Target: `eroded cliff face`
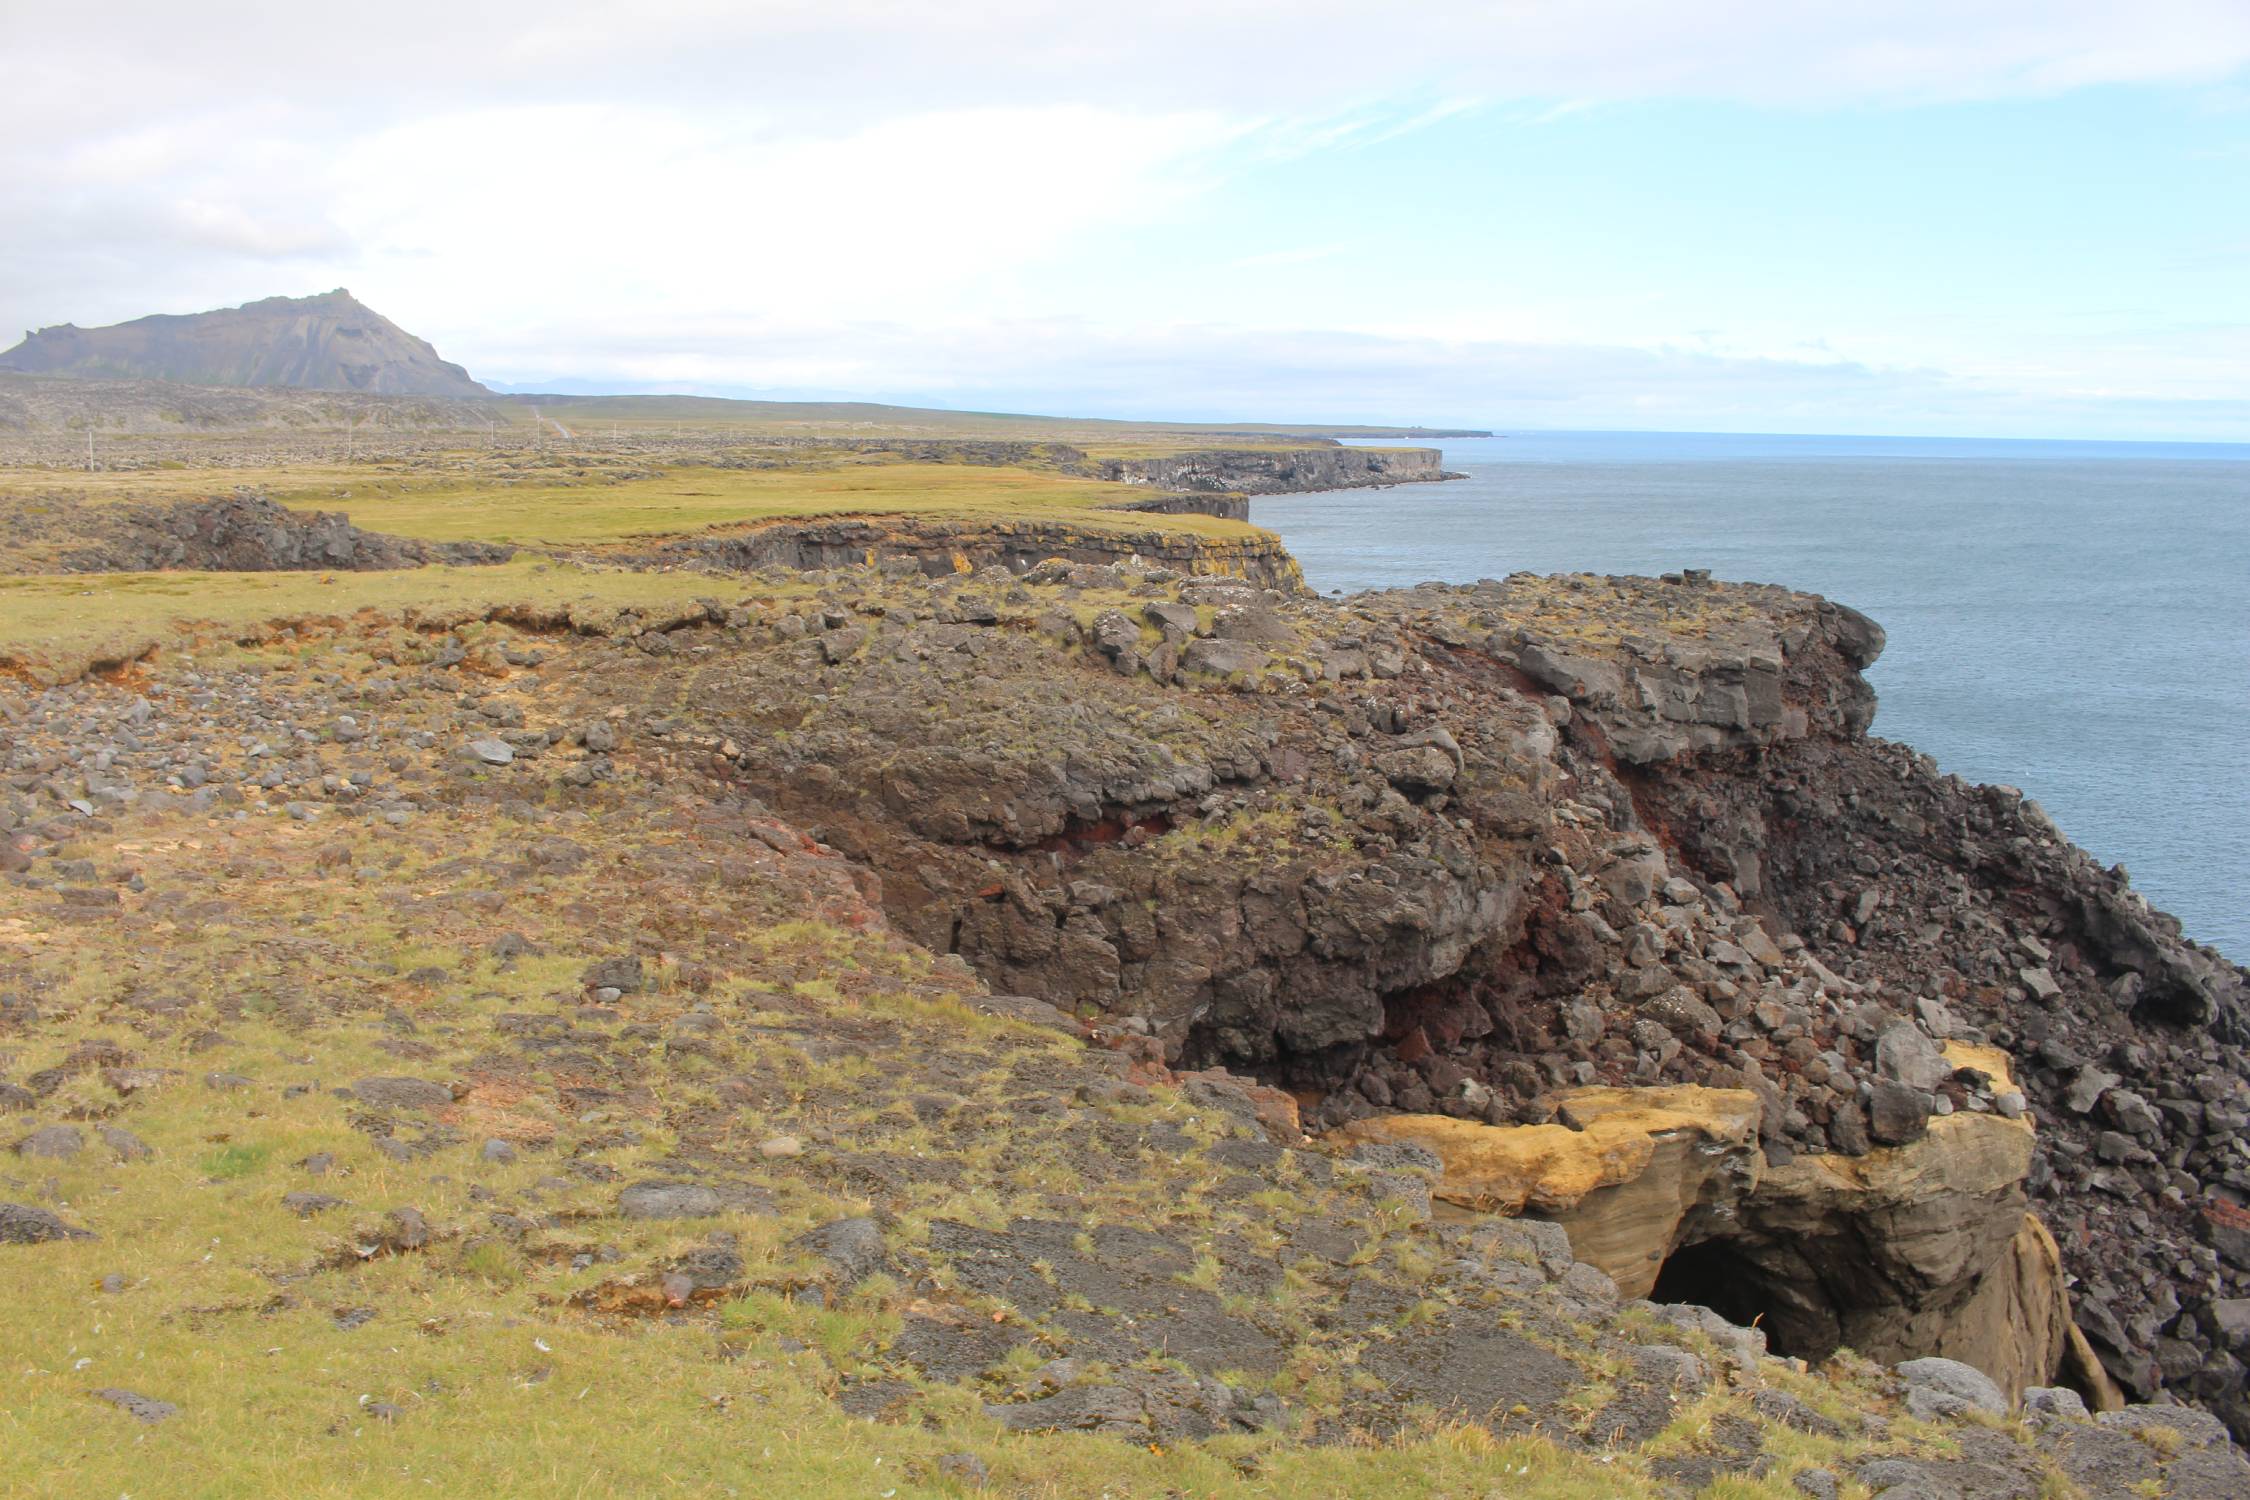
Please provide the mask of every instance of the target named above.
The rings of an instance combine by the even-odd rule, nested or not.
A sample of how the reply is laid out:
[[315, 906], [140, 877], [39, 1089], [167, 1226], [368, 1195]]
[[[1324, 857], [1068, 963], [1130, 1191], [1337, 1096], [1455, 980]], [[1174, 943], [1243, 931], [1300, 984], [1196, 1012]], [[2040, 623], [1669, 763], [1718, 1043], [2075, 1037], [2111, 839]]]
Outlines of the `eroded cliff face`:
[[[817, 598], [731, 619], [746, 644], [668, 672], [659, 716], [753, 792], [881, 875], [886, 912], [919, 943], [966, 958], [992, 986], [1074, 1009], [1145, 1066], [1223, 1066], [1293, 1090], [1314, 1130], [1411, 1113], [1485, 1126], [1569, 1127], [1575, 1090], [1698, 1087], [1756, 1100], [1746, 1138], [1765, 1197], [1723, 1235], [1693, 1227], [1667, 1250], [1718, 1242], [1803, 1348], [1945, 1349], [1962, 1327], [2053, 1312], [2023, 1240], [2027, 1206], [2052, 1230], [2084, 1340], [2129, 1396], [2175, 1392], [2242, 1422], [2238, 1300], [2250, 1291], [2250, 1242], [2230, 1228], [2250, 1192], [2239, 971], [2188, 943], [2013, 794], [1951, 782], [1910, 751], [1866, 737], [1874, 700], [1861, 676], [1881, 633], [1851, 610], [1775, 588], [1569, 576], [1322, 600], [1221, 576], [1065, 562], [934, 576], [914, 557], [827, 576]], [[1910, 1172], [1878, 1193], [1860, 1163], [1970, 1135], [2019, 1144], [2007, 1184], [1957, 1190]], [[2014, 1370], [2026, 1380], [2053, 1355], [2050, 1338]], [[1956, 1059], [1979, 1045], [2005, 1056], [1986, 1067]]]
[[1083, 472], [1116, 481], [1178, 491], [1229, 491], [1255, 496], [1438, 481], [1450, 477], [1443, 469], [1441, 450], [1424, 448], [1356, 448], [1340, 446], [1277, 449], [1215, 449], [1160, 457], [1090, 460]]
[[43, 506], [17, 508], [0, 521], [6, 545], [0, 571], [95, 573], [183, 570], [221, 571], [376, 570], [417, 567], [432, 563], [481, 564], [505, 561], [515, 550], [507, 545], [471, 542], [433, 543], [358, 529], [344, 513], [293, 510], [249, 490], [228, 496], [153, 505], [81, 504], [61, 497]]
[[[1019, 575], [1048, 562], [1170, 570], [1185, 574], [1234, 577], [1265, 587], [1297, 592], [1303, 584], [1297, 563], [1275, 537], [1263, 532], [1237, 537], [1209, 537], [1159, 528], [1098, 527], [1051, 520], [963, 521], [887, 516], [774, 522], [604, 554], [605, 559], [640, 566], [696, 566], [734, 574], [776, 568], [798, 571], [905, 564], [933, 577], [957, 576], [988, 567]], [[1229, 513], [1189, 497], [1169, 497], [1146, 508], [1167, 513]]]

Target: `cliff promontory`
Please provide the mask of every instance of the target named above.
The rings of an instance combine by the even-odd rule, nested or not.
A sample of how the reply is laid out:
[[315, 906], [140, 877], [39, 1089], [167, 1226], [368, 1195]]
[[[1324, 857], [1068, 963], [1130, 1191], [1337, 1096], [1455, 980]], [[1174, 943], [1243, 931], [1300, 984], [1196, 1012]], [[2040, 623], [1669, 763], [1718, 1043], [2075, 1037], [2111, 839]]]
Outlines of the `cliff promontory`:
[[1258, 495], [1361, 488], [1458, 478], [1442, 469], [1440, 450], [1429, 448], [1381, 448], [1311, 445], [1286, 448], [1211, 448], [1157, 457], [1097, 459], [1086, 468], [1098, 477], [1167, 490], [1193, 492], [1234, 492]]
[[110, 470], [26, 461], [0, 490], [0, 1358], [10, 1372], [8, 1481], [30, 1493], [345, 1491], [1017, 1494], [2231, 1497], [2244, 1493], [2250, 1263], [2246, 976], [2097, 865], [2016, 791], [1965, 785], [1873, 733], [1879, 626], [1846, 606], [1773, 587], [1565, 574], [1319, 600], [1226, 495], [1104, 482], [1048, 442], [524, 436], [469, 445], [403, 426], [362, 448], [260, 431], [118, 448]]
[[[2244, 1418], [2231, 1303], [2250, 1287], [2235, 1205], [2246, 1195], [2243, 973], [2191, 942], [2009, 790], [1965, 786], [1867, 733], [1875, 702], [1860, 672], [1882, 647], [1881, 630], [1851, 610], [1787, 591], [1680, 580], [1553, 578], [1360, 596], [1337, 606], [1217, 578], [1173, 580], [1058, 565], [1031, 575], [1063, 588], [1028, 635], [949, 626], [941, 592], [811, 662], [734, 652], [699, 669], [690, 698], [746, 783], [882, 874], [892, 919], [927, 945], [966, 957], [992, 984], [1108, 1019], [1155, 1061], [1243, 1070], [1294, 1090], [1317, 1125], [1410, 1111], [1503, 1125], [1553, 1121], [1574, 1088], [1689, 1085], [1748, 1091], [1758, 1102], [1756, 1145], [1771, 1168], [1909, 1146], [1961, 1111], [2040, 1120], [2036, 1151], [1971, 1258], [2001, 1253], [2029, 1203], [2044, 1215], [2075, 1285], [2074, 1316], [2111, 1379], [2141, 1399], [2172, 1389]], [[1889, 1283], [1842, 1251], [1832, 1267], [1769, 1283], [1773, 1297], [1828, 1297], [1793, 1320], [1746, 1302], [1740, 1313], [1869, 1347]], [[1943, 1060], [1953, 1044], [2000, 1048], [2015, 1081]], [[1742, 1240], [1734, 1281], [1756, 1286], [1754, 1245]], [[1868, 1239], [1846, 1216], [1829, 1228], [1840, 1247]], [[1922, 1290], [1891, 1302], [1903, 1329]]]

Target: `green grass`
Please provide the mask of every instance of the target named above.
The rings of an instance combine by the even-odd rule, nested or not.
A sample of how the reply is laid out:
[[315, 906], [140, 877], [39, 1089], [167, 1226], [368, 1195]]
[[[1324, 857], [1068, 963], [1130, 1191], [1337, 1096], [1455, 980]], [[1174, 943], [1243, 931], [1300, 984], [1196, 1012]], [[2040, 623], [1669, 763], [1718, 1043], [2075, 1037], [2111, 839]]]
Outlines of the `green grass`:
[[435, 541], [486, 540], [533, 546], [582, 546], [642, 539], [795, 517], [852, 514], [1013, 519], [1066, 516], [1076, 523], [1110, 529], [1147, 529], [1152, 524], [1214, 536], [1256, 535], [1249, 526], [1200, 516], [1155, 518], [1107, 513], [1102, 507], [1146, 498], [1146, 490], [1084, 478], [1015, 468], [890, 462], [868, 459], [815, 467], [755, 471], [688, 466], [614, 484], [528, 483], [502, 486], [478, 478], [409, 485], [276, 489], [276, 498], [292, 507], [346, 510], [362, 528]]
[[[178, 1071], [121, 1114], [155, 1156], [119, 1165], [97, 1150], [42, 1171], [37, 1195], [101, 1238], [0, 1252], [1, 1496], [659, 1496], [920, 1497], [968, 1494], [937, 1467], [944, 1455], [974, 1453], [992, 1472], [991, 1494], [1058, 1499], [1283, 1496], [1317, 1490], [1395, 1500], [1487, 1495], [1574, 1500], [1644, 1492], [1638, 1475], [1533, 1441], [1437, 1427], [1399, 1443], [1306, 1448], [1280, 1434], [1156, 1448], [1072, 1433], [1013, 1437], [984, 1415], [978, 1391], [939, 1391], [928, 1423], [874, 1424], [846, 1415], [831, 1395], [922, 1291], [880, 1277], [826, 1308], [773, 1292], [802, 1261], [794, 1238], [845, 1208], [790, 1167], [767, 1168], [780, 1212], [731, 1217], [751, 1284], [712, 1318], [601, 1317], [573, 1300], [699, 1241], [710, 1229], [606, 1218], [613, 1183], [542, 1193], [556, 1224], [517, 1247], [480, 1242], [492, 1199], [519, 1205], [580, 1141], [623, 1122], [581, 1123], [539, 1083], [483, 1082], [460, 1106], [461, 1147], [394, 1162], [356, 1129], [329, 1089], [371, 1072], [477, 1077], [498, 1013], [538, 1006], [621, 933], [580, 934], [580, 904], [597, 893], [627, 914], [713, 902], [694, 917], [698, 960], [734, 955], [744, 979], [816, 964], [830, 984], [823, 999], [738, 1016], [740, 1026], [787, 1021], [809, 1010], [914, 1019], [902, 1056], [947, 1046], [992, 1065], [958, 1083], [996, 1103], [1026, 1049], [1070, 1055], [1063, 1039], [998, 1021], [954, 1034], [951, 1001], [860, 1003], [932, 961], [887, 935], [795, 913], [742, 935], [743, 888], [675, 885], [662, 903], [636, 880], [677, 880], [652, 821], [618, 821], [619, 848], [649, 857], [525, 880], [505, 917], [549, 952], [503, 969], [483, 955], [495, 917], [464, 908], [403, 919], [390, 893], [438, 888], [500, 861], [528, 826], [479, 812], [433, 810], [406, 829], [304, 829], [283, 822], [191, 823], [135, 847], [156, 889], [207, 880], [228, 892], [231, 913], [164, 933], [165, 984], [196, 1002], [194, 1022], [133, 1040], [145, 1063]], [[43, 1020], [10, 1040], [10, 1071], [59, 1058], [132, 982], [129, 934], [49, 927], [32, 896], [6, 887], [0, 909], [41, 985]], [[818, 1064], [776, 1059], [770, 1098], [738, 1126], [746, 1140], [802, 1116], [805, 1091], [855, 1101], [884, 1064], [848, 1055]], [[651, 1064], [644, 1099], [619, 1103], [641, 1140], [600, 1149], [596, 1159], [630, 1179], [681, 1147], [667, 1120], [697, 1092], [690, 1078]], [[862, 1146], [898, 1155], [932, 1149], [936, 1138], [891, 1102], [834, 1105], [825, 1118]], [[1004, 1219], [1042, 1206], [993, 1188], [919, 1188], [912, 1215]], [[364, 1258], [355, 1250], [393, 1207], [419, 1208], [441, 1237], [421, 1253]], [[146, 1427], [89, 1395], [112, 1386], [178, 1404], [177, 1417]], [[1129, 1181], [1096, 1190], [1064, 1177], [1089, 1213], [1143, 1211], [1143, 1189]], [[45, 1106], [57, 1116], [116, 1102], [91, 1072], [70, 1080]], [[476, 1161], [480, 1136], [557, 1137], [512, 1165]], [[336, 1194], [348, 1205], [301, 1220], [279, 1201], [294, 1186]], [[611, 1244], [623, 1258], [577, 1270], [542, 1245]], [[414, 1013], [416, 1058], [402, 1059], [381, 1016], [392, 1004]], [[245, 1072], [254, 1088], [223, 1094], [195, 1076], [216, 1067]], [[654, 1017], [684, 1006], [660, 984], [628, 1007]], [[449, 985], [406, 987], [402, 974], [425, 963], [449, 969]], [[189, 1038], [207, 1021], [224, 1028], [223, 1050], [195, 1053]], [[996, 1170], [1037, 1144], [991, 1135]], [[338, 1327], [338, 1308], [374, 1308], [364, 1327]], [[318, 1178], [290, 1166], [317, 1152], [335, 1159]]]
[[[591, 615], [672, 606], [728, 592], [725, 581], [698, 574], [610, 571], [525, 557], [494, 567], [442, 567], [357, 573], [155, 573], [0, 576], [0, 664], [124, 659], [197, 623], [231, 631], [287, 620], [345, 619], [361, 611], [479, 612], [496, 606], [565, 607]], [[760, 586], [768, 596], [790, 590]]]
[[227, 1181], [255, 1175], [272, 1155], [272, 1147], [264, 1144], [237, 1145], [231, 1144], [203, 1155], [198, 1162], [202, 1172], [215, 1181]]

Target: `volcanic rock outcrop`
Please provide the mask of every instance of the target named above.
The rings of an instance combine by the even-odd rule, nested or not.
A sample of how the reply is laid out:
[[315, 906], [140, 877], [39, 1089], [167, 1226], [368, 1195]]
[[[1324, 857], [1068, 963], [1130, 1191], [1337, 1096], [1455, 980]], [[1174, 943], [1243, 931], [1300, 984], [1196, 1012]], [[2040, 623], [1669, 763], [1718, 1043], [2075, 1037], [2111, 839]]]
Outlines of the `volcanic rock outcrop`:
[[[1557, 1096], [1558, 1124], [1489, 1126], [1440, 1115], [1380, 1115], [1342, 1128], [1347, 1138], [1427, 1147], [1444, 1163], [1436, 1198], [1479, 1213], [1534, 1214], [1564, 1227], [1575, 1254], [1609, 1274], [1624, 1295], [1705, 1305], [1764, 1332], [1774, 1348], [1820, 1358], [1845, 1345], [1891, 1364], [1929, 1355], [1959, 1360], [1980, 1369], [2011, 1395], [2064, 1382], [2087, 1390], [2102, 1410], [2123, 1400], [2074, 1339], [2058, 1250], [2022, 1192], [2033, 1162], [2033, 1129], [2025, 1119], [1974, 1110], [1943, 1115], [1907, 1144], [1875, 1147], [1863, 1155], [1808, 1154], [1770, 1165], [1759, 1147], [1761, 1101], [1750, 1090], [1669, 1087], [1568, 1089]], [[1986, 1095], [2012, 1091], [2000, 1053], [1954, 1044], [1945, 1059], [1954, 1077], [1969, 1072]]]
[[1098, 477], [1174, 491], [1225, 491], [1264, 495], [1438, 481], [1454, 477], [1442, 468], [1442, 450], [1427, 448], [1358, 448], [1332, 445], [1265, 449], [1216, 449], [1150, 458], [1112, 458], [1088, 462], [1083, 470]]
[[[2234, 1300], [2250, 1289], [2250, 1239], [2234, 1228], [2250, 1192], [2241, 971], [2190, 942], [2015, 793], [1941, 777], [1925, 756], [1869, 737], [1880, 630], [1852, 610], [1780, 589], [1672, 579], [1528, 578], [1318, 601], [1292, 591], [1137, 567], [1071, 566], [931, 578], [907, 563], [828, 578], [819, 599], [747, 626], [767, 649], [722, 653], [693, 671], [677, 726], [722, 749], [730, 774], [881, 874], [891, 919], [926, 945], [966, 957], [994, 987], [1080, 1008], [1129, 1052], [1181, 1065], [1223, 1064], [1296, 1090], [1317, 1129], [1400, 1112], [1506, 1126], [1556, 1122], [1572, 1090], [1690, 1085], [1753, 1096], [1760, 1174], [1866, 1238], [1906, 1232], [1921, 1189], [1834, 1178], [1833, 1161], [2038, 1119], [2028, 1159], [1965, 1231], [1982, 1267], [2019, 1242], [2026, 1197], [2054, 1234], [2081, 1334], [2129, 1397], [2174, 1391], [2246, 1423]], [[1812, 1285], [1793, 1337], [1807, 1349], [1923, 1340], [1836, 1295], [1834, 1267], [1810, 1262], [1768, 1272], [1776, 1285]], [[2013, 1083], [1945, 1062], [1945, 1043], [1999, 1048]], [[1979, 1308], [1985, 1279], [1901, 1262], [1896, 1278], [1942, 1283]]]
[[[1238, 538], [1197, 537], [1150, 527], [1098, 527], [1048, 520], [962, 522], [931, 518], [887, 517], [777, 521], [670, 541], [623, 556], [641, 566], [689, 566], [735, 572], [774, 567], [798, 570], [904, 563], [936, 578], [993, 568], [1019, 574], [1050, 562], [1103, 566], [1118, 565], [1226, 575], [1261, 585], [1300, 588], [1299, 566], [1280, 543], [1263, 532]], [[1153, 511], [1218, 513], [1205, 496], [1166, 496], [1146, 507]]]
[[[1951, 786], [1866, 737], [1865, 622], [1808, 597], [1686, 580], [1529, 579], [1326, 603], [1232, 578], [1062, 561], [938, 574], [906, 557], [829, 572], [671, 578], [699, 591], [592, 601], [593, 570], [541, 606], [486, 605], [226, 627], [214, 644], [7, 692], [0, 830], [10, 941], [1, 1010], [18, 1232], [1, 1250], [41, 1347], [65, 1347], [88, 1285], [140, 1329], [175, 1325], [170, 1364], [133, 1357], [133, 1399], [235, 1431], [237, 1392], [184, 1380], [216, 1338], [243, 1360], [287, 1337], [341, 1372], [314, 1399], [347, 1404], [396, 1334], [522, 1382], [523, 1347], [701, 1410], [699, 1344], [801, 1423], [835, 1405], [929, 1444], [965, 1421], [1021, 1458], [1051, 1432], [1122, 1437], [1096, 1463], [1235, 1433], [1263, 1464], [1429, 1430], [1511, 1460], [1563, 1452], [1624, 1493], [1792, 1485], [1804, 1493], [2239, 1495], [2247, 1471], [2210, 1413], [2130, 1399], [2146, 1301], [2099, 1293], [2145, 1262], [2178, 1300], [2153, 1329], [2153, 1391], [2226, 1411], [2245, 1283], [2225, 1234], [2242, 1195], [2237, 973], [2146, 918], [2141, 969], [2205, 996], [2211, 1021], [2072, 928], [2068, 895], [2102, 890], [2060, 843], [1989, 874], [1936, 829], [1882, 832]], [[253, 1317], [210, 1317], [200, 1294], [137, 1272], [209, 1252], [230, 1284], [261, 1287]], [[120, 1390], [26, 1355], [27, 1405], [46, 1417]], [[183, 1180], [257, 1233], [176, 1233]], [[488, 1403], [468, 1401], [344, 1419], [465, 1424]], [[1811, 798], [1832, 826], [1809, 833], [1753, 793]], [[261, 1411], [300, 1447], [336, 1415]], [[1725, 875], [1698, 862], [1688, 821], [1734, 855]], [[212, 1153], [214, 1107], [241, 1136]]]
[[[435, 543], [361, 530], [342, 513], [293, 510], [258, 494], [243, 492], [228, 496], [166, 504], [61, 506], [45, 518], [50, 526], [66, 527], [73, 544], [59, 559], [59, 571], [85, 573], [183, 570], [256, 572], [323, 569], [362, 571], [414, 567], [432, 563], [482, 564], [504, 561], [514, 549], [491, 543]], [[18, 512], [5, 519], [11, 531], [20, 533], [30, 519]]]

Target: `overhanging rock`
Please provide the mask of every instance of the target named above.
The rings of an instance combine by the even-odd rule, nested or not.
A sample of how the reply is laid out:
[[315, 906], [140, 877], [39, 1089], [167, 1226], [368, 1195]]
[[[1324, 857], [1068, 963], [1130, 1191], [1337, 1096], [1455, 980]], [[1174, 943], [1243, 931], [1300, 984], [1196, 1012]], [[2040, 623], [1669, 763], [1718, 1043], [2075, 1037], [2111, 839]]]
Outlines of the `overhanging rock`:
[[[1761, 1102], [1749, 1091], [1683, 1086], [1645, 1089], [1587, 1088], [1559, 1095], [1558, 1124], [1493, 1127], [1440, 1116], [1394, 1115], [1354, 1123], [1350, 1137], [1426, 1145], [1445, 1163], [1435, 1198], [1463, 1212], [1536, 1215], [1564, 1226], [1576, 1255], [1608, 1272], [1625, 1295], [1698, 1303], [1765, 1330], [1775, 1349], [1818, 1360], [1845, 1345], [1888, 1363], [1934, 1354], [1972, 1363], [2013, 1395], [2066, 1378], [2106, 1405], [2116, 1396], [2075, 1342], [2058, 1251], [2024, 1200], [2035, 1140], [2027, 1121], [1965, 1111], [1935, 1119], [1921, 1139], [1859, 1156], [1804, 1156], [1770, 1167], [1759, 1147]], [[2005, 1059], [1990, 1049], [1951, 1046], [1946, 1060], [2006, 1078]]]

